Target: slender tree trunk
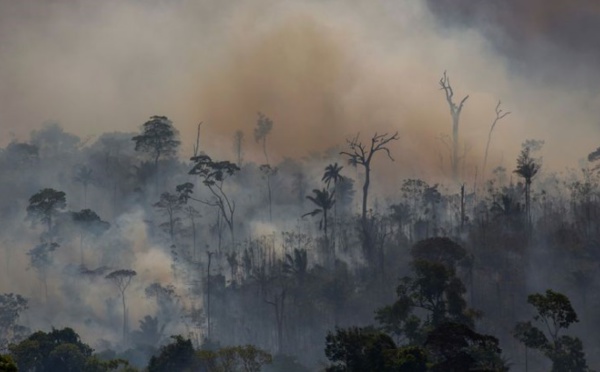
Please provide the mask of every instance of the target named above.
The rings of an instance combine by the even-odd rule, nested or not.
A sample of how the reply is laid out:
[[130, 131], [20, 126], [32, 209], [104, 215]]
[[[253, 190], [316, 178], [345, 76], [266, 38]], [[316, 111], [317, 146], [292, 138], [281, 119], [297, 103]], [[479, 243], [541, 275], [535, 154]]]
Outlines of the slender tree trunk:
[[365, 165], [365, 180], [363, 186], [363, 190], [362, 211], [362, 218], [363, 226], [366, 230], [367, 220], [367, 207], [368, 195], [368, 191], [370, 184], [370, 167], [369, 165]]
[[81, 265], [84, 266], [84, 259], [83, 242], [83, 234], [84, 233], [80, 232], [80, 251], [81, 261]]
[[127, 314], [125, 297], [125, 293], [123, 290], [121, 293], [122, 297], [123, 317], [123, 340], [126, 340], [127, 338]]
[[457, 182], [458, 180], [458, 165], [459, 161], [458, 157], [459, 137], [459, 112], [453, 113], [452, 117], [453, 125], [453, 137], [452, 160], [452, 176], [454, 181]]
[[267, 187], [268, 193], [269, 211], [269, 221], [272, 222], [272, 193], [270, 179], [270, 174], [267, 174]]
[[211, 340], [211, 322], [210, 301], [210, 292], [211, 288], [210, 283], [210, 269], [212, 257], [213, 252], [207, 252], [208, 257], [207, 274], [207, 307], [206, 311], [207, 315], [207, 336], [208, 340]]

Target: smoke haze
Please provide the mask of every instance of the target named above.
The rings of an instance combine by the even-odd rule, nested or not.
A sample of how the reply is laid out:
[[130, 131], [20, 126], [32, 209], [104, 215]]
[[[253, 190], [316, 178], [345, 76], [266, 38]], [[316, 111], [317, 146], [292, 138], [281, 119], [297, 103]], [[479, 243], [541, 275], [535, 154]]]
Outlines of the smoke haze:
[[[498, 52], [498, 40], [513, 40], [502, 30], [502, 15], [483, 30], [472, 21], [473, 27], [454, 27], [434, 16], [449, 5], [434, 3], [434, 13], [422, 2], [413, 2], [267, 1], [252, 2], [182, 1], [168, 2], [155, 1], [103, 2], [0, 2], [0, 18], [0, 122], [4, 144], [14, 135], [20, 139], [47, 120], [59, 121], [64, 128], [86, 138], [107, 131], [134, 131], [152, 114], [168, 115], [183, 133], [184, 147], [190, 153], [197, 122], [205, 121], [205, 137], [229, 150], [232, 135], [238, 128], [246, 132], [246, 141], [252, 143], [252, 130], [258, 110], [267, 113], [276, 123], [269, 145], [278, 156], [302, 156], [339, 145], [359, 131], [366, 136], [375, 131], [400, 132], [402, 139], [394, 149], [399, 171], [430, 176], [440, 170], [440, 153], [447, 158], [447, 150], [437, 138], [450, 132], [450, 115], [438, 82], [442, 72], [448, 70], [457, 98], [469, 94], [461, 122], [461, 132], [467, 148], [469, 174], [479, 165], [496, 102], [501, 98], [504, 109], [514, 112], [496, 130], [490, 156], [496, 161], [513, 159], [523, 138], [544, 138], [548, 147], [561, 148], [560, 153], [543, 154], [556, 170], [575, 163], [583, 155], [580, 148], [593, 149], [597, 141], [598, 94], [591, 72], [595, 59], [551, 58], [513, 62], [514, 55]], [[552, 26], [561, 14], [572, 14], [544, 5], [505, 10], [519, 15], [507, 29], [527, 35], [522, 49], [538, 50], [541, 56], [562, 46], [559, 39], [554, 45]], [[529, 72], [551, 71], [562, 75], [554, 80]], [[583, 74], [588, 85], [573, 86], [573, 81], [580, 81]], [[494, 38], [487, 36], [494, 27]]]

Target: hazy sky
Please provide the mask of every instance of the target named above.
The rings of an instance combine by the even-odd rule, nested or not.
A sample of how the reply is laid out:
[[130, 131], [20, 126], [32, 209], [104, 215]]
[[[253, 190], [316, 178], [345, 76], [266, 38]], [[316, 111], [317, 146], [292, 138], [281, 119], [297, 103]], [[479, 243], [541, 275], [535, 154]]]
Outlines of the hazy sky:
[[[569, 20], [593, 17], [598, 6], [582, 7], [589, 2], [579, 1], [578, 6], [563, 8], [564, 1], [508, 2], [500, 9], [495, 2], [470, 8], [471, 0], [430, 2], [435, 5], [433, 14], [422, 1], [308, 1], [240, 0], [115, 1], [22, 1], [0, 0], [0, 146], [9, 142], [13, 135], [22, 140], [46, 121], [56, 121], [83, 138], [109, 131], [135, 131], [151, 115], [167, 115], [182, 132], [185, 151], [190, 150], [197, 122], [205, 121], [203, 140], [222, 156], [232, 156], [231, 139], [237, 129], [245, 131], [248, 157], [252, 158], [253, 134], [257, 111], [264, 112], [276, 121], [269, 144], [276, 159], [285, 156], [302, 156], [340, 144], [359, 131], [366, 137], [375, 131], [400, 131], [401, 139], [394, 149], [399, 166], [409, 175], [429, 175], [440, 172], [440, 154], [447, 159], [447, 151], [438, 137], [450, 134], [450, 115], [438, 82], [443, 70], [448, 70], [457, 98], [470, 94], [463, 113], [461, 130], [470, 170], [480, 165], [485, 141], [498, 99], [513, 113], [497, 127], [491, 152], [491, 163], [512, 167], [520, 144], [526, 137], [546, 140], [545, 164], [574, 166], [600, 143], [598, 124], [600, 102], [596, 82], [594, 45], [581, 41], [576, 53], [566, 48], [577, 35], [588, 35]], [[555, 32], [562, 27], [569, 30], [568, 35]]]

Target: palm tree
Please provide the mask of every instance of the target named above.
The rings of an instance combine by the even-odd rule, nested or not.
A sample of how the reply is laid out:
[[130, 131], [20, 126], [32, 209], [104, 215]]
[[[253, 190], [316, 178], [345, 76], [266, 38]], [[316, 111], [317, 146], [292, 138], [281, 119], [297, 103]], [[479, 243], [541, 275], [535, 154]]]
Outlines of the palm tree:
[[532, 180], [539, 171], [541, 167], [539, 161], [531, 156], [532, 146], [527, 145], [527, 141], [523, 146], [523, 148], [517, 160], [517, 166], [514, 172], [525, 180], [525, 208], [528, 224], [531, 225], [530, 195], [530, 191]]
[[323, 174], [322, 181], [326, 183], [327, 189], [329, 189], [331, 181], [332, 182], [333, 180], [334, 185], [334, 189], [335, 187], [339, 181], [343, 180], [344, 177], [340, 174], [341, 169], [343, 169], [343, 166], [338, 166], [338, 165], [337, 161], [336, 163], [328, 165], [325, 169], [324, 176]]
[[327, 211], [333, 207], [335, 203], [334, 197], [335, 191], [331, 192], [325, 189], [320, 190], [318, 189], [314, 189], [313, 192], [316, 196], [306, 196], [306, 198], [312, 202], [318, 207], [311, 212], [306, 213], [301, 217], [310, 216], [322, 215], [321, 219], [319, 223], [319, 229], [323, 229], [326, 237], [327, 237], [327, 225], [328, 227]]

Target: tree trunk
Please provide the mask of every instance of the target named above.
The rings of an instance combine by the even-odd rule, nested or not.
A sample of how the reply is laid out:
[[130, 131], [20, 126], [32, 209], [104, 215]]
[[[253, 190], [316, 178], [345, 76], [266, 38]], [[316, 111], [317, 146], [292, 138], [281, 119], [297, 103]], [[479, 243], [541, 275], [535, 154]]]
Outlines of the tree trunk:
[[123, 290], [121, 293], [122, 297], [123, 317], [123, 340], [126, 340], [127, 338], [127, 312], [126, 307], [125, 294]]
[[459, 112], [457, 112], [452, 114], [453, 128], [453, 135], [452, 158], [452, 176], [454, 181], [457, 182], [458, 180], [458, 157], [459, 135]]

